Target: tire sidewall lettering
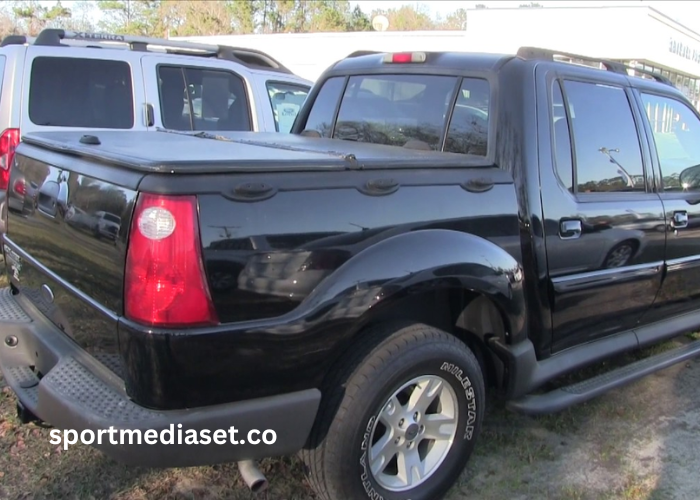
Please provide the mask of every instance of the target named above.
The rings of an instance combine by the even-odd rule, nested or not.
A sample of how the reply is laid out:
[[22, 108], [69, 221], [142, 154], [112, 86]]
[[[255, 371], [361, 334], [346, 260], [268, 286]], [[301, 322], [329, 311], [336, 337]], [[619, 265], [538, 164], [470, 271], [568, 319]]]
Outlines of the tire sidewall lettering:
[[360, 475], [362, 486], [368, 498], [372, 500], [385, 500], [381, 494], [377, 492], [370, 480], [371, 473], [368, 469], [367, 462], [367, 452], [369, 448], [369, 444], [374, 426], [377, 416], [373, 415], [368, 421], [364, 431], [361, 446], [360, 464], [362, 473]]
[[467, 402], [467, 418], [463, 436], [463, 441], [470, 441], [474, 438], [474, 433], [477, 421], [477, 414], [476, 395], [471, 380], [464, 370], [456, 364], [445, 361], [441, 365], [440, 370], [451, 374], [458, 382], [463, 389]]

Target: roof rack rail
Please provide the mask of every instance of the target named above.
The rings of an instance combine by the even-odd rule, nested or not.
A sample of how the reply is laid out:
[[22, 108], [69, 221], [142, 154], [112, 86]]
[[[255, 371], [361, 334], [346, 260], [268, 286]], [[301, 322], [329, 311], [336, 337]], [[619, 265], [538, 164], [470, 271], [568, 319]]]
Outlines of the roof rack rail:
[[10, 45], [23, 45], [28, 42], [27, 36], [21, 35], [9, 35], [4, 38], [0, 44], [0, 47], [4, 47]]
[[604, 65], [607, 71], [630, 76], [627, 70], [631, 70], [651, 76], [657, 81], [670, 86], [675, 87], [672, 81], [666, 77], [648, 70], [627, 65], [621, 62], [587, 56], [559, 51], [533, 47], [521, 47], [517, 52], [517, 56], [527, 60], [540, 59], [550, 61], [555, 61], [554, 56], [563, 56], [590, 62], [596, 62]]
[[[291, 73], [291, 71], [271, 56], [259, 50], [178, 40], [173, 40], [139, 36], [102, 33], [79, 32], [49, 28], [41, 31], [34, 41], [34, 45], [45, 46], [67, 46], [61, 41], [68, 40], [110, 45], [119, 44], [126, 45], [131, 51], [147, 51], [149, 46], [163, 48], [167, 53], [175, 54], [214, 57], [239, 63], [245, 65], [274, 70], [286, 73]], [[12, 40], [12, 43], [18, 44], [20, 42]], [[91, 47], [102, 47], [97, 45]], [[27, 43], [26, 39], [22, 43]]]

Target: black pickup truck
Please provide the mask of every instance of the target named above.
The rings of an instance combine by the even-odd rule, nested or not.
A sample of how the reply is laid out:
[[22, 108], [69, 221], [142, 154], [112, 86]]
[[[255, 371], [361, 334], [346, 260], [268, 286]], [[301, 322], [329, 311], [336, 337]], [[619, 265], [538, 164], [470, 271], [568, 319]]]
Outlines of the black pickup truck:
[[[487, 389], [503, 397], [511, 410], [532, 414], [558, 411], [700, 353], [700, 340], [569, 386], [548, 387], [553, 380], [596, 362], [682, 335], [700, 326], [700, 115], [677, 89], [658, 75], [633, 76], [621, 63], [569, 56], [578, 65], [560, 61], [553, 52], [526, 48], [513, 55], [453, 53], [360, 54], [340, 61], [318, 79], [290, 134], [236, 133], [45, 132], [26, 135], [10, 160], [10, 177], [21, 176], [39, 186], [30, 212], [9, 214], [2, 244], [11, 285], [0, 294], [0, 364], [25, 420], [40, 419], [60, 429], [161, 431], [174, 425], [188, 435], [236, 426], [239, 442], [94, 443], [118, 461], [149, 466], [185, 466], [238, 460], [245, 479], [253, 490], [265, 484], [254, 465], [259, 458], [301, 453], [318, 496], [326, 500], [379, 499], [435, 500], [444, 496], [469, 459], [482, 426]], [[114, 214], [115, 238], [105, 238], [91, 230], [99, 214]]]

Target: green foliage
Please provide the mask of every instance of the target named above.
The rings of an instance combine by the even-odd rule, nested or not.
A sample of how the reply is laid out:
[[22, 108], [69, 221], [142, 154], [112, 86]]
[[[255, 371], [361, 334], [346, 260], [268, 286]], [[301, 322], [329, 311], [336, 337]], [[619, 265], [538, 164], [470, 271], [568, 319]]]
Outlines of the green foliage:
[[65, 24], [71, 17], [71, 10], [62, 6], [60, 0], [56, 5], [49, 7], [40, 4], [39, 2], [33, 0], [24, 2], [15, 2], [12, 9], [19, 30], [32, 36], [38, 34], [42, 29], [50, 27], [56, 27]]
[[[49, 2], [2, 0], [0, 4], [0, 38], [12, 34], [27, 34], [34, 36], [44, 28], [55, 27], [83, 31], [96, 31], [158, 37], [266, 33], [286, 33], [364, 31], [372, 30], [371, 17], [347, 0], [104, 0], [71, 2], [70, 9], [58, 2], [51, 7]], [[384, 11], [375, 11], [371, 15], [384, 14], [390, 19], [390, 30], [466, 29], [466, 10], [457, 9], [442, 21], [433, 19], [425, 6], [404, 5]]]

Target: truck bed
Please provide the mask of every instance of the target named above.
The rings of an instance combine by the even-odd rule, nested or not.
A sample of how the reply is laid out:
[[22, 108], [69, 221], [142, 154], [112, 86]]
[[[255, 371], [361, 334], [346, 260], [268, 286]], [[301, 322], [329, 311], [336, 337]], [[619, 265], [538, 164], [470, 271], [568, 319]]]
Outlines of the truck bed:
[[32, 132], [22, 137], [24, 143], [102, 163], [117, 165], [145, 173], [202, 173], [319, 170], [334, 170], [392, 168], [424, 168], [428, 162], [431, 167], [454, 167], [487, 166], [483, 157], [403, 148], [365, 143], [306, 137], [290, 134], [243, 132], [224, 133], [215, 135], [207, 132], [189, 133], [162, 131], [158, 133], [146, 132], [101, 131], [92, 136], [99, 138], [99, 145], [81, 142], [85, 132]]

